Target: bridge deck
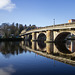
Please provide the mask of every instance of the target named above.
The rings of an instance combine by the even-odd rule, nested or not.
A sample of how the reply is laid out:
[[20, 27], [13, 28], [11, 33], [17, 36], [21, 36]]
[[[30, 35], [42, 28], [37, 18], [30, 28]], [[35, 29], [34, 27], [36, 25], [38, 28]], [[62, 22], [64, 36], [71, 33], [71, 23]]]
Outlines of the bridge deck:
[[55, 25], [43, 27], [36, 29], [30, 30], [26, 32], [25, 32], [21, 34], [25, 34], [23, 35], [27, 34], [34, 32], [37, 32], [50, 30], [55, 30], [68, 29], [73, 29], [71, 28], [75, 29], [75, 22], [73, 23], [68, 23]]

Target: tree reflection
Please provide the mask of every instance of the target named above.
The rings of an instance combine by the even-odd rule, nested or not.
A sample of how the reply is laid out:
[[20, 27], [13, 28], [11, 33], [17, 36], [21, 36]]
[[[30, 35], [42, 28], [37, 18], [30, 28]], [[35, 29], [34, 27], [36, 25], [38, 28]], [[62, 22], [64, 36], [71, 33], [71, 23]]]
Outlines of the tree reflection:
[[0, 52], [4, 55], [6, 56], [4, 57], [10, 57], [12, 55], [17, 55], [24, 52], [24, 50], [19, 46], [19, 42], [1, 42], [0, 45]]

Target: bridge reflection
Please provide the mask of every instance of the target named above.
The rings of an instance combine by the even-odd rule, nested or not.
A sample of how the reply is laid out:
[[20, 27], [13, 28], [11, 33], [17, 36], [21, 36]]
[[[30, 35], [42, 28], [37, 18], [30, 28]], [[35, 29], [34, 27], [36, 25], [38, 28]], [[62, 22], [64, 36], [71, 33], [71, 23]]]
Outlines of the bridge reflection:
[[75, 46], [75, 41], [73, 40], [74, 41], [69, 40], [68, 39], [65, 43], [61, 41], [60, 42], [52, 43], [44, 43], [44, 41], [35, 42], [31, 41], [33, 42], [29, 41], [24, 41], [20, 42], [23, 43], [20, 45], [23, 45], [33, 49], [34, 50], [38, 50], [36, 51], [40, 50], [38, 51], [44, 51], [48, 53], [61, 53], [62, 55], [62, 53], [67, 55], [71, 55], [75, 53], [75, 48], [74, 44]]
[[[26, 49], [35, 53], [49, 58], [60, 61], [66, 63], [73, 65], [75, 65], [75, 50], [73, 50], [74, 48], [73, 49], [74, 45], [74, 42], [73, 44], [74, 41], [71, 41], [72, 44], [65, 42], [67, 43], [62, 43], [64, 42], [60, 43], [56, 44], [58, 43], [54, 44], [56, 43], [51, 43], [37, 42], [29, 42], [25, 41], [27, 42], [23, 41], [20, 43], [20, 46], [24, 49]], [[72, 50], [71, 51], [68, 47], [68, 44], [71, 48], [72, 46]], [[29, 43], [30, 43], [30, 44], [29, 45]], [[32, 44], [31, 45], [31, 43], [32, 43]]]
[[32, 42], [28, 41], [14, 42], [1, 42], [0, 45], [0, 53], [6, 57], [4, 58], [8, 58], [12, 56], [10, 55], [16, 55], [21, 54], [25, 52], [25, 54], [28, 50], [28, 52], [32, 52], [31, 51], [35, 53], [43, 56], [49, 58], [60, 61], [65, 63], [70, 64], [75, 66], [75, 49], [74, 44], [75, 46], [75, 41], [73, 41], [69, 40], [69, 42], [67, 39], [66, 43], [61, 42], [59, 43], [44, 43], [43, 41], [41, 42]]

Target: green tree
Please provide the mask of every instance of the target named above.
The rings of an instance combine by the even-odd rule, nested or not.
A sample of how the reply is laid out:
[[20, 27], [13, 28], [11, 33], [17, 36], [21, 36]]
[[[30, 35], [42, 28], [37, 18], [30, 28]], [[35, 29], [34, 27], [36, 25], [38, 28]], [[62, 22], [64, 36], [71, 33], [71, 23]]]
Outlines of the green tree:
[[27, 29], [27, 25], [25, 23], [24, 28], [25, 29]]
[[12, 23], [11, 27], [10, 25], [10, 30], [11, 34], [14, 34], [16, 29], [14, 23]]
[[20, 24], [19, 27], [19, 33], [21, 33], [21, 32], [24, 28], [22, 24]]
[[16, 28], [18, 28], [18, 23], [16, 23]]

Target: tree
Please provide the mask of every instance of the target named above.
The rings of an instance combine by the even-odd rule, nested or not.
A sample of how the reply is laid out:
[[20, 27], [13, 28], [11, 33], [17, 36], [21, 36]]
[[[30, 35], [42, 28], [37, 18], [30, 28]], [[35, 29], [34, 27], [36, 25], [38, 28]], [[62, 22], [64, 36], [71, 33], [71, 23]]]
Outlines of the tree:
[[18, 23], [16, 23], [16, 28], [18, 28]]
[[14, 23], [12, 23], [11, 27], [10, 25], [10, 30], [11, 34], [14, 34], [16, 29]]
[[12, 24], [6, 23], [2, 23], [0, 27], [1, 28], [3, 33], [4, 33], [5, 37], [4, 35], [5, 38], [14, 37], [18, 36], [21, 32], [21, 31], [25, 29], [25, 31], [26, 31], [37, 28], [36, 25], [31, 25], [31, 23], [28, 27], [26, 24], [24, 26], [21, 24], [16, 23], [16, 26], [13, 22]]
[[21, 33], [21, 32], [24, 28], [22, 24], [20, 24], [19, 27], [19, 33]]
[[32, 25], [31, 29], [36, 29], [37, 28], [36, 25]]
[[24, 26], [24, 29], [28, 28], [27, 27], [26, 23]]
[[5, 34], [4, 37], [8, 38], [9, 32], [8, 34], [9, 24], [7, 23], [2, 23], [1, 28], [2, 29], [4, 34]]

